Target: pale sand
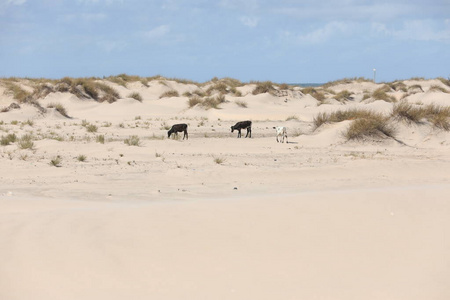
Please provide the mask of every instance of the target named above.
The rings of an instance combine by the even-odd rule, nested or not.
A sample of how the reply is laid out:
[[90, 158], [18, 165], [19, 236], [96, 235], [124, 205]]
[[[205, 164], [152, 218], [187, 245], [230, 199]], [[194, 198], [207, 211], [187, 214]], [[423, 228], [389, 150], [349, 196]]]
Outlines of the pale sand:
[[[266, 94], [242, 96], [249, 108], [240, 108], [231, 101], [218, 110], [187, 109], [186, 98], [157, 99], [166, 88], [156, 83], [148, 88], [135, 84], [127, 87], [145, 94], [143, 104], [127, 98], [111, 104], [80, 100], [70, 94], [52, 93], [40, 103], [62, 102], [73, 119], [65, 119], [53, 111], [41, 117], [32, 106], [0, 114], [4, 134], [14, 131], [18, 137], [28, 132], [45, 134], [45, 138], [35, 141], [35, 150], [19, 150], [15, 144], [0, 147], [0, 258], [0, 300], [47, 299], [380, 299], [450, 299], [450, 173], [450, 133], [426, 125], [397, 124], [398, 137], [404, 144], [389, 140], [346, 142], [341, 134], [352, 121], [326, 125], [311, 133], [312, 119], [318, 112], [353, 107], [366, 107], [385, 113], [392, 109], [392, 104], [381, 101], [366, 103], [360, 100], [343, 104], [332, 102], [318, 106], [316, 100], [309, 96], [274, 97]], [[420, 82], [426, 92], [407, 96], [407, 101], [445, 104], [450, 95], [426, 91], [436, 81]], [[154, 139], [167, 134], [163, 126], [180, 122], [189, 122], [189, 141]], [[236, 120], [253, 119], [253, 139], [236, 139], [236, 133], [231, 134], [228, 129]], [[288, 126], [289, 144], [276, 144], [273, 127], [279, 125]], [[352, 90], [362, 97], [363, 90], [373, 90], [376, 86], [353, 84], [334, 88]], [[139, 147], [126, 146], [122, 139], [138, 134], [143, 144]], [[98, 133], [88, 133], [81, 125], [82, 119], [98, 125]], [[49, 161], [57, 155], [61, 156], [61, 168], [50, 166]], [[171, 87], [183, 91], [196, 88], [170, 82]], [[33, 119], [34, 125], [10, 125], [13, 120], [21, 122]], [[12, 102], [11, 98], [0, 96], [0, 104], [5, 106]], [[105, 144], [95, 142], [95, 136], [105, 134]], [[62, 135], [66, 141], [56, 141], [50, 137]], [[81, 153], [87, 157], [84, 163], [76, 159]], [[129, 94], [129, 90], [116, 86], [123, 95]], [[283, 121], [294, 114], [299, 120]], [[221, 165], [214, 162], [215, 157], [225, 160]], [[239, 89], [251, 91], [251, 86]]]

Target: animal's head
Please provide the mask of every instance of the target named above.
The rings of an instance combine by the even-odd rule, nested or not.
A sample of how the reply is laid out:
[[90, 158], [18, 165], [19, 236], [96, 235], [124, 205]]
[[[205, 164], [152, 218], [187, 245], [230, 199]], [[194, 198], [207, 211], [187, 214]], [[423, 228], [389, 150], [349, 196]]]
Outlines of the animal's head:
[[168, 137], [169, 139], [172, 133], [172, 129], [171, 128], [168, 132]]
[[233, 127], [235, 126], [231, 126], [231, 130], [232, 134], [235, 128]]

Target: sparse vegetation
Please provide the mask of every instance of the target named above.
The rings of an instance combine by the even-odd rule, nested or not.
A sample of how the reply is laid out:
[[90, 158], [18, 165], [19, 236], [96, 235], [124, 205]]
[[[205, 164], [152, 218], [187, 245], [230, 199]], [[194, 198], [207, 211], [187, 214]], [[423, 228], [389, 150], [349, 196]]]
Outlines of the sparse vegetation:
[[419, 123], [424, 119], [431, 123], [433, 126], [447, 131], [450, 130], [450, 107], [446, 106], [445, 107], [433, 104], [418, 107], [406, 102], [407, 101], [403, 101], [393, 107], [392, 117], [398, 120], [404, 120], [411, 123]]
[[85, 162], [87, 158], [85, 155], [79, 155], [78, 157], [77, 155], [77, 160], [81, 162]]
[[240, 107], [245, 108], [249, 107], [248, 106], [247, 102], [243, 100], [236, 100], [235, 103], [237, 105]]
[[161, 99], [162, 98], [175, 97], [179, 97], [179, 95], [178, 91], [174, 90], [171, 90], [167, 91], [162, 94], [161, 94], [159, 98]]
[[105, 143], [105, 136], [103, 135], [98, 135], [96, 138], [96, 142], [103, 144]]
[[13, 96], [13, 98], [19, 102], [19, 103], [23, 103], [27, 102], [27, 101], [31, 95], [32, 94], [23, 89], [17, 84], [9, 81], [8, 80], [5, 84], [6, 87], [5, 94], [9, 94]]
[[0, 140], [0, 144], [3, 146], [6, 146], [11, 144], [12, 143], [16, 142], [17, 138], [15, 134], [14, 133], [3, 136], [2, 136]]
[[47, 108], [55, 108], [56, 112], [57, 110], [61, 115], [65, 117], [70, 118], [67, 113], [66, 109], [65, 108], [62, 104], [58, 103], [49, 103], [47, 106]]
[[20, 149], [27, 149], [32, 150], [34, 147], [33, 136], [29, 134], [24, 134], [17, 142], [17, 144]]
[[340, 92], [334, 97], [337, 101], [341, 101], [348, 100], [351, 96], [351, 92], [348, 91], [348, 90], [344, 90]]
[[87, 132], [93, 133], [97, 132], [98, 128], [96, 125], [92, 124], [88, 124], [87, 126], [86, 124], [86, 128]]
[[225, 158], [219, 157], [214, 157], [214, 162], [217, 164], [223, 164], [226, 160]]
[[267, 81], [263, 82], [254, 82], [256, 83], [256, 87], [255, 88], [252, 92], [253, 95], [257, 95], [263, 93], [272, 93], [272, 94], [276, 91], [274, 87], [274, 83], [270, 82], [271, 81]]
[[288, 116], [286, 119], [286, 121], [293, 121], [291, 120], [298, 121], [299, 120], [298, 116], [294, 115], [290, 115], [292, 116]]
[[389, 123], [389, 118], [382, 115], [373, 113], [370, 117], [362, 118], [357, 119], [352, 122], [344, 136], [349, 140], [360, 139], [366, 137], [394, 137], [395, 133], [395, 128]]
[[316, 100], [321, 101], [325, 100], [326, 98], [324, 93], [315, 89], [316, 88], [310, 87], [308, 87], [303, 89], [300, 91], [304, 94], [308, 94], [315, 98]]
[[384, 85], [384, 86], [378, 89], [373, 92], [372, 97], [373, 98], [376, 100], [382, 100], [388, 102], [394, 102], [396, 101], [395, 97], [391, 96], [387, 94], [391, 89], [388, 85]]
[[361, 118], [373, 118], [378, 114], [373, 112], [369, 110], [359, 109], [350, 109], [348, 110], [339, 110], [334, 112], [328, 113], [320, 113], [314, 117], [313, 121], [314, 125], [314, 130], [315, 130], [325, 123], [330, 123], [341, 122], [347, 120], [353, 120]]
[[144, 101], [143, 100], [142, 96], [137, 92], [134, 92], [132, 93], [127, 97], [132, 98], [140, 102]]
[[59, 155], [50, 160], [50, 165], [56, 167], [61, 167], [61, 162], [62, 160], [60, 156]]
[[127, 139], [124, 140], [124, 143], [130, 146], [140, 146], [141, 144], [140, 139], [137, 135], [133, 135], [131, 136]]
[[189, 108], [191, 108], [198, 104], [201, 104], [203, 101], [199, 96], [195, 95], [191, 97], [190, 97], [188, 101]]

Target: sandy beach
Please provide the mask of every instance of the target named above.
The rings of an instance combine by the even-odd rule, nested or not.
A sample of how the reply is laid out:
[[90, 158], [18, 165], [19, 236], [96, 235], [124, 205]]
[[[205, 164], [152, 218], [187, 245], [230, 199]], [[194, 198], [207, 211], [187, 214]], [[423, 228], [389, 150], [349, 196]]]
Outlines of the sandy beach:
[[[440, 79], [412, 79], [389, 84], [357, 80], [345, 80], [314, 89], [272, 84], [268, 90], [255, 94], [260, 83], [232, 84], [226, 79], [202, 84], [159, 78], [145, 81], [128, 79], [124, 84], [110, 78], [84, 83], [22, 79], [0, 79], [0, 193], [0, 258], [0, 300], [47, 299], [418, 299], [449, 299], [450, 295], [450, 150], [450, 118], [442, 114], [450, 102], [450, 86]], [[336, 121], [331, 118], [333, 113], [353, 110], [368, 111], [390, 126], [350, 139], [350, 129], [361, 119], [373, 119], [357, 115]], [[252, 120], [252, 138], [239, 138], [230, 129], [237, 121]], [[167, 137], [168, 128], [177, 123], [188, 123], [189, 139]], [[276, 143], [275, 126], [286, 126], [289, 143]], [[416, 122], [400, 113], [401, 104], [408, 107], [408, 113], [421, 111]], [[17, 87], [27, 96], [18, 100]], [[118, 93], [112, 97], [105, 85]], [[320, 115], [330, 118], [319, 124]], [[88, 87], [96, 86], [96, 96]], [[10, 107], [13, 102], [21, 108]]]

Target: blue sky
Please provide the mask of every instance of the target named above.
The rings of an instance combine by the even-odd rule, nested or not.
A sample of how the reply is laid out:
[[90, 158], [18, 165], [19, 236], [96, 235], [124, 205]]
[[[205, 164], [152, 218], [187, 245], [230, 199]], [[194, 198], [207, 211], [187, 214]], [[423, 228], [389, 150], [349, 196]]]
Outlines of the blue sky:
[[233, 77], [245, 82], [252, 80], [269, 80], [282, 83], [317, 82], [321, 83], [346, 77], [373, 77], [373, 68], [377, 68], [377, 81], [390, 81], [415, 77], [450, 77], [450, 0], [389, 0], [385, 1], [347, 0], [304, 0], [149, 0], [0, 0], [0, 78], [10, 76], [60, 78], [66, 76], [76, 77], [116, 75], [122, 73], [144, 76], [162, 75], [204, 82], [214, 77]]

